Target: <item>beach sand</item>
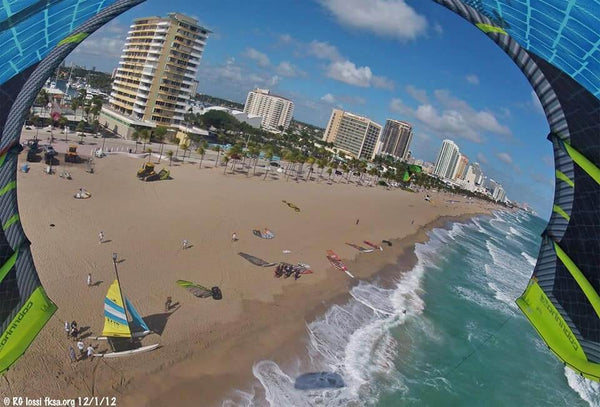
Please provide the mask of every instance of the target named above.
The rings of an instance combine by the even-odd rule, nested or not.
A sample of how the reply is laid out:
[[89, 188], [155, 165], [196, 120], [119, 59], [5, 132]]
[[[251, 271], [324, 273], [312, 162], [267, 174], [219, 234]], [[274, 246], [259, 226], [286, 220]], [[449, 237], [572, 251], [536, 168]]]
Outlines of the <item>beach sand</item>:
[[[144, 160], [123, 154], [96, 159], [95, 174], [86, 173], [84, 164], [60, 165], [72, 173], [72, 181], [43, 173], [44, 164], [32, 164], [30, 172], [17, 176], [20, 215], [42, 283], [59, 309], [25, 354], [0, 382], [0, 395], [39, 397], [117, 396], [118, 406], [216, 405], [235, 388], [249, 389], [252, 384], [252, 364], [266, 358], [285, 364], [293, 359], [306, 341], [306, 324], [334, 303], [347, 300], [348, 290], [361, 279], [367, 279], [386, 266], [400, 261], [409, 270], [414, 262], [414, 243], [426, 240], [426, 230], [446, 222], [498, 209], [493, 205], [445, 194], [431, 193], [432, 203], [424, 201], [425, 194], [363, 186], [285, 180], [239, 173], [223, 175], [223, 168], [212, 168], [214, 162], [204, 162], [205, 169], [188, 163], [171, 166], [172, 181], [140, 182], [134, 175]], [[111, 253], [118, 253], [121, 288], [157, 335], [146, 336], [142, 344], [160, 343], [162, 347], [152, 352], [119, 359], [94, 358], [70, 364], [68, 350], [75, 343], [65, 337], [64, 321], [76, 320], [86, 336], [100, 335], [103, 327], [103, 300], [109, 285], [115, 278]], [[273, 268], [258, 268], [237, 255], [241, 251], [268, 260], [309, 263], [314, 273], [296, 280], [273, 278]], [[219, 286], [224, 294], [221, 301], [196, 298], [174, 283], [179, 279], [189, 280], [208, 287]], [[394, 247], [362, 255], [344, 242], [363, 245], [363, 239], [378, 243], [383, 239], [394, 239]], [[330, 266], [324, 254], [330, 248], [346, 261], [356, 280]], [[253, 229], [270, 228], [276, 239], [264, 240], [251, 235]], [[81, 186], [93, 195], [87, 200], [72, 199]], [[169, 314], [163, 310], [168, 295], [177, 306]], [[107, 349], [106, 343], [86, 340], [102, 351]], [[91, 288], [85, 284], [88, 272], [97, 284]], [[302, 212], [291, 210], [282, 200], [294, 203]], [[104, 231], [105, 243], [98, 243], [98, 232]], [[183, 251], [182, 240], [187, 239], [192, 247]], [[240, 241], [231, 242], [232, 232], [237, 232]]]

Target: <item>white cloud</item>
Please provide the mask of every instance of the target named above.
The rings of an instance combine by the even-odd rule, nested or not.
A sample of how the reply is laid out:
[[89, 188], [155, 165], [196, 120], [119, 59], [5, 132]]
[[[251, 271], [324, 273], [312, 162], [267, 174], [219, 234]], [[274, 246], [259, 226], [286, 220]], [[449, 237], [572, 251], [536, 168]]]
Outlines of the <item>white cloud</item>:
[[457, 112], [465, 121], [468, 125], [469, 129], [480, 132], [488, 132], [508, 137], [512, 135], [510, 129], [506, 126], [500, 124], [494, 115], [494, 114], [486, 110], [478, 111], [469, 105], [466, 101], [453, 97], [448, 90], [435, 90], [434, 94], [443, 107], [446, 109]]
[[354, 86], [363, 87], [371, 87], [371, 86], [384, 89], [393, 89], [394, 83], [390, 79], [380, 76], [374, 76], [369, 66], [358, 67], [352, 62], [348, 60], [332, 62], [328, 67], [326, 73], [328, 77]]
[[475, 85], [479, 85], [480, 83], [480, 81], [477, 75], [473, 74], [470, 74], [466, 76], [466, 79], [469, 84]]
[[343, 59], [336, 47], [326, 42], [316, 41], [318, 40], [314, 40], [308, 44], [307, 49], [308, 54], [321, 59], [325, 59], [331, 61], [338, 61]]
[[426, 91], [411, 87], [407, 87], [407, 92], [422, 102], [416, 109], [405, 104], [399, 99], [392, 99], [389, 107], [391, 111], [405, 115], [412, 116], [422, 123], [426, 129], [442, 137], [448, 137], [461, 138], [478, 143], [483, 143], [482, 133], [492, 133], [504, 136], [511, 136], [510, 128], [500, 124], [492, 113], [488, 111], [479, 111], [470, 106], [467, 102], [453, 97], [448, 90], [437, 90], [433, 92], [436, 98], [436, 105], [428, 101]]
[[442, 35], [444, 31], [443, 32], [443, 27], [437, 21], [436, 23], [434, 23], [433, 27], [434, 33], [435, 31], [438, 35]]
[[270, 60], [268, 56], [266, 54], [259, 51], [253, 48], [247, 48], [243, 55], [250, 59], [256, 61], [258, 65], [262, 67], [266, 67], [270, 65]]
[[347, 60], [345, 61], [340, 61], [331, 63], [327, 70], [327, 76], [331, 78], [354, 86], [365, 87], [369, 87], [373, 75], [369, 67], [358, 67], [353, 63]]
[[416, 100], [423, 104], [428, 104], [429, 102], [426, 91], [422, 89], [416, 88], [415, 86], [411, 85], [407, 85], [405, 89], [406, 89], [406, 92], [410, 95]]
[[546, 155], [542, 156], [542, 161], [548, 166], [554, 168], [555, 164], [554, 159], [551, 155]]
[[343, 25], [368, 31], [380, 36], [402, 40], [409, 40], [414, 39], [418, 36], [425, 33], [427, 26], [427, 21], [425, 17], [419, 14], [403, 0], [320, 0], [321, 4]]
[[503, 162], [510, 165], [513, 163], [512, 157], [507, 153], [503, 152], [501, 153], [496, 153], [496, 156]]
[[488, 160], [487, 159], [482, 153], [478, 153], [476, 157], [477, 157], [478, 162], [484, 164], [488, 164]]
[[372, 85], [376, 88], [391, 90], [395, 89], [395, 84], [393, 80], [390, 79], [383, 76], [373, 76], [372, 81]]
[[216, 93], [225, 92], [232, 97], [244, 100], [248, 90], [257, 87], [276, 87], [280, 81], [282, 77], [263, 71], [255, 71], [244, 65], [238, 64], [234, 58], [228, 58], [224, 64], [214, 65], [206, 62], [200, 65], [198, 75], [200, 82], [199, 90], [203, 92], [215, 92], [215, 88], [219, 89], [216, 84], [224, 88]]
[[362, 105], [366, 104], [366, 100], [364, 98], [357, 96], [344, 95], [340, 95], [336, 96], [330, 93], [326, 93], [321, 99], [323, 101], [332, 104], [338, 104], [343, 103], [353, 105]]
[[279, 41], [284, 44], [288, 44], [292, 42], [293, 40], [290, 34], [283, 34], [279, 36]]
[[411, 109], [407, 106], [405, 105], [401, 99], [397, 98], [393, 98], [390, 102], [389, 106], [389, 110], [395, 113], [402, 114], [406, 114], [411, 113]]
[[84, 54], [89, 56], [93, 56], [107, 58], [119, 58], [122, 53], [122, 51], [124, 44], [124, 40], [120, 38], [101, 37], [97, 37], [92, 39], [90, 37], [87, 41], [83, 41], [74, 51], [74, 54]]
[[276, 68], [276, 73], [284, 77], [296, 77], [300, 76], [303, 77], [307, 76], [306, 72], [301, 70], [289, 62], [287, 61], [282, 61]]
[[336, 103], [336, 98], [330, 93], [328, 93], [321, 97], [321, 100], [325, 101], [325, 102], [333, 104]]

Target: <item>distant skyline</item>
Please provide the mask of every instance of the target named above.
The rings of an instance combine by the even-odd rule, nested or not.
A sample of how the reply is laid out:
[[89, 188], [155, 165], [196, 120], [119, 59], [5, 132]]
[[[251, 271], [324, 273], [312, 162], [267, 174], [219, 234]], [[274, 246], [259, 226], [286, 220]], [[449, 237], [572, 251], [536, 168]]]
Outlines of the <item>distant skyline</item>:
[[84, 41], [66, 60], [110, 73], [116, 67], [132, 19], [176, 11], [192, 16], [211, 31], [198, 73], [199, 92], [243, 103], [249, 90], [258, 87], [267, 88], [295, 102], [294, 118], [325, 128], [333, 107], [368, 117], [383, 126], [387, 118], [406, 121], [415, 126], [411, 148], [413, 156], [433, 163], [444, 138], [453, 139], [471, 162], [479, 162], [484, 173], [502, 184], [510, 199], [531, 204], [542, 217], [548, 218], [551, 210], [554, 188], [554, 168], [551, 144], [546, 139], [549, 128], [539, 102], [527, 80], [508, 57], [480, 31], [453, 13], [431, 1], [399, 0], [341, 0], [234, 2], [207, 0], [193, 4], [179, 0], [146, 2], [121, 16]]

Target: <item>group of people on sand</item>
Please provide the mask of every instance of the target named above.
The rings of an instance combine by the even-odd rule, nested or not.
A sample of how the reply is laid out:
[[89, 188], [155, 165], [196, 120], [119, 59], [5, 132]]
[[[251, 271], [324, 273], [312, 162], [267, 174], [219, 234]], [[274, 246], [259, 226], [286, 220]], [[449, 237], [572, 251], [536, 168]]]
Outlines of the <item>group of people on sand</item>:
[[76, 346], [79, 351], [79, 357], [77, 356], [73, 346], [69, 346], [69, 355], [71, 362], [75, 362], [83, 359], [87, 357], [91, 359], [91, 357], [94, 353], [94, 348], [91, 344], [86, 347], [84, 341], [79, 337], [80, 331], [77, 323], [75, 320], [70, 323], [66, 320], [65, 322], [64, 328], [68, 339], [69, 337], [76, 342]]

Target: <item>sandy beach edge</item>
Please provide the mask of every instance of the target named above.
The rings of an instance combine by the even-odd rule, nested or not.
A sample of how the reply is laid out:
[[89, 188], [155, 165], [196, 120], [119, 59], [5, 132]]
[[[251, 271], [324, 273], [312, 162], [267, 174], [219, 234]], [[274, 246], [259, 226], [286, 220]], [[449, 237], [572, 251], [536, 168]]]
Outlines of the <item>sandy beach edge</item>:
[[196, 405], [200, 399], [203, 406], [219, 406], [239, 390], [250, 393], [263, 390], [251, 371], [253, 366], [259, 360], [271, 360], [283, 367], [290, 363], [296, 363], [304, 358], [307, 341], [306, 325], [319, 317], [334, 304], [343, 304], [351, 298], [349, 290], [361, 280], [370, 281], [377, 278], [380, 284], [393, 284], [403, 274], [413, 269], [417, 262], [415, 246], [429, 241], [429, 232], [437, 228], [450, 228], [455, 223], [465, 223], [474, 217], [491, 216], [493, 211], [503, 209], [490, 207], [487, 211], [451, 216], [441, 216], [421, 227], [411, 235], [391, 240], [393, 247], [385, 247], [384, 252], [372, 254], [357, 254], [354, 259], [343, 259], [358, 279], [342, 279], [343, 284], [339, 284], [339, 272], [332, 269], [327, 270], [328, 278], [318, 286], [303, 286], [291, 285], [284, 287], [283, 294], [276, 295], [273, 302], [245, 300], [239, 320], [212, 327], [209, 333], [195, 349], [133, 379], [126, 388], [117, 389], [121, 391], [120, 406], [156, 406], [173, 405], [176, 396], [178, 406]]

